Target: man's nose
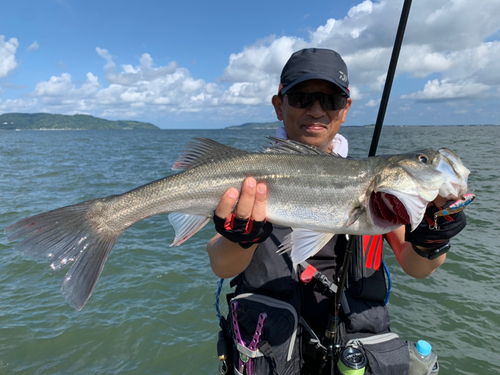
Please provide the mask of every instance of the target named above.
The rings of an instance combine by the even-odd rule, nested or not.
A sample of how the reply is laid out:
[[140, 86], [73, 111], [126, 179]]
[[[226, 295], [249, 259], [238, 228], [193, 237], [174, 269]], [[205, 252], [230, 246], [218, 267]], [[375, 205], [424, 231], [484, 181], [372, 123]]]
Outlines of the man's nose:
[[315, 100], [313, 104], [308, 110], [308, 114], [316, 118], [322, 117], [325, 113], [325, 111], [321, 105], [319, 99]]

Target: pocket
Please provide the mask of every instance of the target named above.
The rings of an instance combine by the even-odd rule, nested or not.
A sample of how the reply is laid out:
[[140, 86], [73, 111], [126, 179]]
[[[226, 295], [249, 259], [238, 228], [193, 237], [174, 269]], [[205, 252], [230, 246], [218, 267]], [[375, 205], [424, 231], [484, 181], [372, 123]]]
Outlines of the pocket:
[[235, 296], [230, 302], [230, 318], [234, 342], [234, 366], [236, 374], [252, 373], [256, 375], [273, 374], [279, 373], [281, 375], [300, 373], [300, 349], [298, 333], [298, 315], [293, 306], [288, 303], [266, 296], [250, 293]]
[[408, 374], [410, 363], [410, 356], [407, 343], [399, 338], [397, 334], [389, 332], [389, 333], [354, 339], [349, 340], [346, 347], [361, 348], [367, 359], [368, 363], [365, 375], [397, 375]]
[[360, 332], [378, 334], [381, 332], [388, 332], [390, 325], [390, 318], [385, 304], [380, 302], [357, 299], [352, 297], [348, 291], [345, 294], [346, 299], [343, 305], [343, 309], [345, 313], [345, 322], [346, 332], [349, 334], [354, 334]]

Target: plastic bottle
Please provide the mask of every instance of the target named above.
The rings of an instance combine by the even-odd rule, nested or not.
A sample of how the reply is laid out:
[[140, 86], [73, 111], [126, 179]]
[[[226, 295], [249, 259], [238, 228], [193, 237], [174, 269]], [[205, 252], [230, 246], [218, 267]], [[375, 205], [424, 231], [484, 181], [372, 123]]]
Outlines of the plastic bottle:
[[412, 345], [412, 349], [410, 353], [410, 375], [437, 375], [439, 371], [439, 365], [437, 361], [437, 356], [432, 350], [432, 346], [427, 342], [423, 340], [419, 340], [417, 343]]

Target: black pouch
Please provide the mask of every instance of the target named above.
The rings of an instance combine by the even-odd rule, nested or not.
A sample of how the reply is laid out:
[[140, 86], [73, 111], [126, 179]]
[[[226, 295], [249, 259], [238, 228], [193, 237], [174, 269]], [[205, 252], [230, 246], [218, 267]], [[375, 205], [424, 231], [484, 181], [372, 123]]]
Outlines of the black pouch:
[[380, 302], [353, 298], [349, 292], [345, 292], [342, 306], [345, 316], [343, 320], [346, 334], [362, 332], [372, 334], [376, 334], [389, 331], [390, 323], [390, 318], [385, 304]]
[[399, 375], [408, 374], [410, 363], [410, 356], [407, 343], [399, 338], [397, 334], [390, 332], [390, 320], [386, 306], [383, 302], [367, 301], [354, 298], [348, 292], [344, 294], [345, 300], [342, 305], [344, 314], [339, 327], [340, 345], [347, 347], [350, 346], [361, 348], [367, 359], [368, 363], [366, 367], [365, 375]]
[[[295, 375], [300, 373], [300, 349], [298, 329], [298, 315], [294, 307], [286, 302], [262, 295], [250, 293], [237, 295], [231, 299], [230, 306], [231, 311], [229, 317], [234, 343], [234, 374], [246, 374], [250, 365], [254, 375]], [[261, 331], [260, 341], [256, 345], [256, 350], [249, 349], [258, 326], [259, 318], [264, 312], [266, 316]], [[239, 341], [237, 331], [241, 337], [243, 344]], [[234, 313], [237, 325], [233, 323], [233, 317]]]
[[347, 342], [346, 347], [352, 347], [360, 349], [364, 352], [368, 362], [367, 367], [365, 371], [365, 375], [399, 375], [408, 374], [410, 366], [410, 355], [407, 343], [399, 338], [397, 334], [389, 332], [387, 333], [360, 338], [351, 339]]

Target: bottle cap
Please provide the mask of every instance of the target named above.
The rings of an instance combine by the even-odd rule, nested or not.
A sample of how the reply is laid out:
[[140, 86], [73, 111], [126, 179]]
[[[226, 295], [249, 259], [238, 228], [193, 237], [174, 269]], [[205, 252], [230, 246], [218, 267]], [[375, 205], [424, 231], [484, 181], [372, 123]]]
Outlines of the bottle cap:
[[423, 340], [419, 340], [416, 345], [417, 352], [421, 355], [423, 356], [427, 356], [431, 353], [432, 349], [432, 345], [427, 342]]

